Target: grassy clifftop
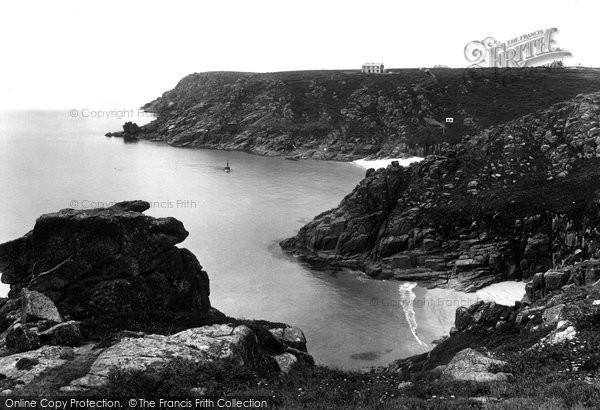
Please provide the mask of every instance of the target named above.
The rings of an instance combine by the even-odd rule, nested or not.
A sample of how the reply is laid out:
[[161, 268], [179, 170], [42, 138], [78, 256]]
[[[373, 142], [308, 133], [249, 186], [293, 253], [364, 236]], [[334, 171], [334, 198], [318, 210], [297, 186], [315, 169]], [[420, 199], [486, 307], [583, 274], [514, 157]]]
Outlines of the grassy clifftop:
[[[342, 160], [350, 160], [371, 155], [383, 156], [407, 153], [421, 155], [433, 152], [435, 145], [444, 141], [454, 143], [466, 135], [472, 135], [486, 128], [506, 122], [584, 93], [600, 90], [600, 71], [593, 69], [565, 69], [528, 68], [507, 70], [495, 69], [433, 69], [429, 71], [414, 69], [393, 70], [390, 74], [370, 75], [351, 70], [303, 71], [267, 73], [213, 72], [191, 74], [182, 79], [176, 87], [142, 108], [157, 114], [158, 119], [142, 129], [139, 138], [165, 141], [171, 145], [241, 150], [264, 155], [280, 155]], [[454, 117], [454, 123], [447, 124], [444, 134], [437, 123], [445, 123], [445, 117]]]

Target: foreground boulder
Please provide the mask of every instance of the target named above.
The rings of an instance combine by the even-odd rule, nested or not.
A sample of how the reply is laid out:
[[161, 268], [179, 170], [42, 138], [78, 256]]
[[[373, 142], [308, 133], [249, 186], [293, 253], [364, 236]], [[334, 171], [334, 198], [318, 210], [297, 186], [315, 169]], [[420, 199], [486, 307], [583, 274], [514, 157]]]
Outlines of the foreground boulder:
[[216, 325], [190, 329], [170, 336], [150, 335], [138, 338], [125, 338], [102, 352], [93, 363], [86, 375], [73, 381], [63, 391], [76, 391], [103, 388], [108, 382], [108, 377], [110, 372], [115, 369], [122, 371], [133, 370], [147, 372], [154, 371], [176, 360], [198, 363], [206, 363], [221, 360], [232, 360], [240, 366], [259, 366], [266, 362], [275, 368], [277, 366], [274, 360], [261, 352], [256, 335], [247, 326]]
[[[122, 336], [108, 347], [96, 343], [79, 339], [80, 345], [74, 347], [72, 332], [76, 328], [69, 321], [38, 335], [30, 332], [35, 338], [36, 345], [26, 351], [0, 356], [0, 390], [8, 390], [15, 393], [31, 388], [37, 384], [50, 385], [65, 393], [101, 393], [107, 386], [111, 372], [138, 372], [142, 374], [155, 374], [167, 366], [193, 364], [227, 363], [254, 370], [289, 373], [297, 363], [314, 363], [310, 355], [286, 345], [284, 339], [277, 339], [282, 345], [279, 351], [265, 351], [256, 333], [245, 325], [221, 324], [193, 328], [171, 335], [146, 334], [139, 332], [122, 332]], [[64, 329], [59, 335], [69, 335], [69, 338], [57, 339], [60, 343], [40, 346], [40, 341], [47, 334], [56, 334], [58, 329]], [[13, 327], [22, 334], [26, 328], [18, 324]]]
[[290, 372], [296, 363], [315, 364], [306, 350], [306, 339], [300, 329], [279, 323], [244, 321], [229, 318], [210, 306], [208, 276], [190, 251], [174, 247], [189, 235], [181, 222], [173, 218], [155, 218], [142, 214], [150, 205], [143, 201], [129, 201], [106, 208], [83, 210], [67, 209], [40, 217], [31, 232], [16, 240], [0, 245], [0, 270], [3, 282], [11, 285], [9, 297], [0, 299], [0, 391], [5, 394], [44, 390], [48, 393], [64, 392], [99, 393], [107, 386], [109, 374], [136, 371], [141, 375], [154, 374], [163, 368], [189, 363], [198, 364], [233, 365], [254, 372]]
[[[0, 268], [3, 283], [11, 285], [10, 297], [14, 299], [23, 288], [45, 294], [55, 303], [61, 313], [75, 319], [113, 312], [135, 312], [157, 310], [206, 312], [210, 308], [208, 276], [193, 254], [188, 250], [174, 247], [189, 235], [181, 222], [173, 218], [156, 218], [142, 214], [150, 205], [143, 201], [131, 201], [116, 204], [108, 208], [78, 210], [66, 209], [39, 217], [31, 233], [0, 246]], [[56, 314], [48, 311], [38, 293], [31, 293], [25, 298], [27, 309], [23, 314], [28, 316]], [[57, 317], [44, 317], [53, 321]]]

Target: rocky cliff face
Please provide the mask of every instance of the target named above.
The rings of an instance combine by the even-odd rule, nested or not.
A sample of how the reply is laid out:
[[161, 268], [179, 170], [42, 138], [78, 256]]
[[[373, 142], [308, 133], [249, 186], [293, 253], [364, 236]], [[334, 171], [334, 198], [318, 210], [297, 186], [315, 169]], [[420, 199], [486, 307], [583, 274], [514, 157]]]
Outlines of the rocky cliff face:
[[[504, 122], [600, 87], [600, 76], [588, 70], [552, 70], [539, 68], [518, 70], [480, 70], [475, 73], [449, 69], [419, 70], [395, 70], [395, 74], [367, 75], [354, 71], [319, 71], [268, 73], [245, 73], [219, 72], [191, 74], [180, 81], [177, 86], [142, 108], [156, 114], [158, 119], [140, 128], [131, 123], [124, 125], [124, 132], [106, 135], [162, 141], [174, 146], [240, 150], [263, 155], [280, 155], [321, 159], [350, 160], [372, 156], [413, 154], [421, 155], [433, 152], [441, 141], [457, 142], [463, 136]], [[453, 117], [454, 123], [446, 124], [445, 117]]]
[[39, 392], [100, 393], [107, 388], [112, 370], [123, 373], [135, 370], [140, 375], [152, 374], [166, 367], [182, 365], [216, 367], [225, 364], [258, 372], [289, 372], [295, 363], [314, 364], [312, 357], [307, 353], [305, 337], [300, 329], [283, 324], [239, 320], [227, 317], [210, 306], [208, 276], [191, 251], [175, 247], [189, 235], [181, 222], [173, 218], [153, 218], [142, 213], [150, 207], [146, 201], [120, 202], [111, 207], [85, 210], [66, 209], [39, 217], [32, 231], [20, 238], [0, 245], [0, 271], [3, 283], [12, 285], [8, 297], [0, 299], [0, 394]]
[[600, 207], [600, 93], [593, 93], [554, 105], [550, 108], [486, 130], [444, 151], [442, 155], [430, 156], [420, 163], [405, 168], [393, 164], [384, 169], [367, 171], [366, 177], [336, 208], [321, 214], [300, 230], [297, 236], [281, 242], [283, 248], [312, 260], [324, 261], [332, 265], [362, 269], [372, 276], [418, 281], [472, 291], [498, 280], [527, 278], [553, 267], [557, 268], [581, 259], [599, 256], [600, 237], [597, 229]]

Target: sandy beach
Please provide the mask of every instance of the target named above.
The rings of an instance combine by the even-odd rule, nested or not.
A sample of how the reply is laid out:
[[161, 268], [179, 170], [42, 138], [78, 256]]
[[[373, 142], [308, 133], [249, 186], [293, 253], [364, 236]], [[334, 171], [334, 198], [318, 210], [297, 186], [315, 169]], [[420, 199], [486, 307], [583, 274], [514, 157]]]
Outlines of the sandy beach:
[[491, 285], [476, 292], [470, 293], [460, 292], [455, 290], [438, 288], [433, 289], [415, 288], [414, 310], [416, 315], [417, 328], [414, 330], [420, 339], [429, 344], [434, 340], [448, 334], [450, 328], [454, 325], [456, 308], [463, 306], [469, 306], [482, 300], [487, 301], [493, 301], [500, 304], [512, 306], [515, 301], [521, 300], [524, 294], [525, 282], [506, 281]]
[[408, 158], [391, 158], [374, 160], [370, 160], [362, 159], [353, 161], [353, 163], [360, 167], [367, 169], [372, 168], [376, 169], [380, 168], [384, 168], [388, 166], [393, 161], [398, 161], [401, 166], [407, 166], [415, 162], [423, 161], [423, 158], [419, 157], [410, 157]]
[[512, 306], [515, 301], [520, 301], [525, 293], [525, 282], [505, 281], [507, 282], [502, 282], [493, 284], [476, 292], [477, 298], [487, 301], [493, 301], [499, 304]]

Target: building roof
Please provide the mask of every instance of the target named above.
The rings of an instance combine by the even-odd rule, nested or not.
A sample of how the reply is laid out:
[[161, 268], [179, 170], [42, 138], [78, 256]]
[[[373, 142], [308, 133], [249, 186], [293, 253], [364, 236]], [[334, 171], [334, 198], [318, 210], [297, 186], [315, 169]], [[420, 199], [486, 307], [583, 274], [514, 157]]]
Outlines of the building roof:
[[364, 66], [368, 66], [366, 65], [373, 66], [379, 66], [383, 65], [383, 63], [367, 62], [362, 65]]

